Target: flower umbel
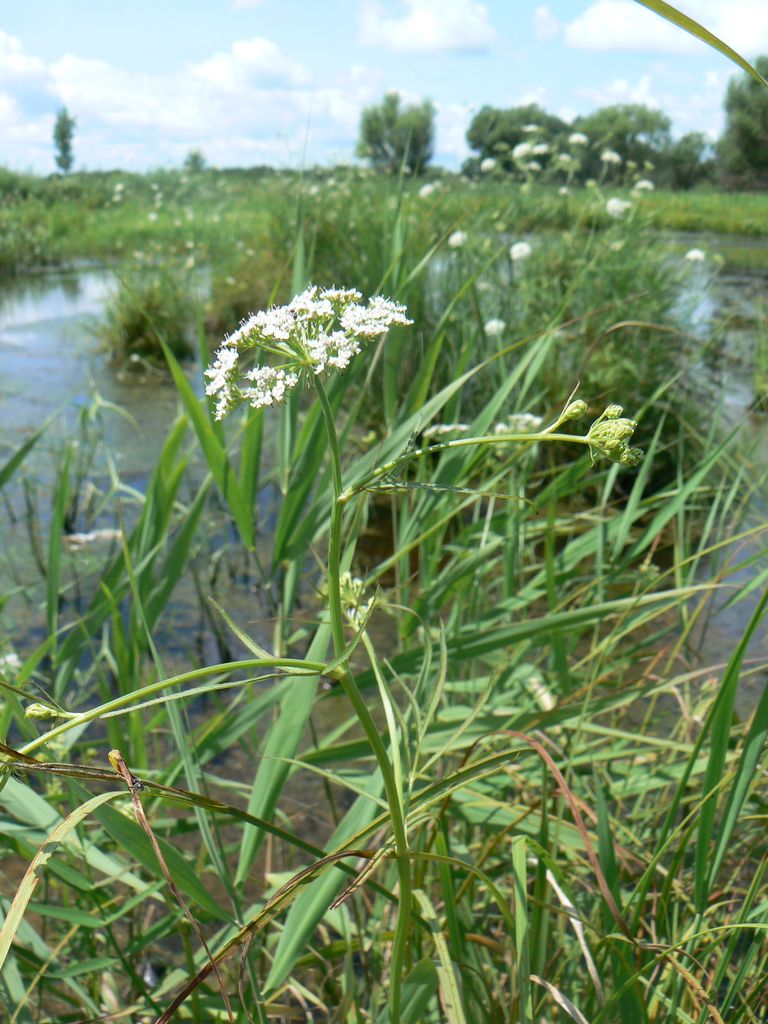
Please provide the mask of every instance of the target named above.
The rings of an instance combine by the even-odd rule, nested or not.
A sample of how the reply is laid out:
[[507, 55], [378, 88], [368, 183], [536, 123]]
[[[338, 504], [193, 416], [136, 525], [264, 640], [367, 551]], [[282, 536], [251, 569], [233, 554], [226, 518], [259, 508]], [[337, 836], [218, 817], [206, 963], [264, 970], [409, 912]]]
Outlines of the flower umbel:
[[[257, 408], [278, 403], [299, 382], [301, 375], [318, 375], [332, 368], [343, 370], [360, 350], [362, 341], [384, 336], [393, 324], [411, 324], [402, 305], [380, 296], [372, 297], [365, 306], [360, 303], [361, 293], [355, 289], [328, 288], [323, 290], [312, 285], [287, 304], [254, 314], [242, 322], [239, 328], [224, 339], [211, 366], [205, 371], [207, 396], [216, 398], [215, 417], [218, 421], [243, 402]], [[259, 365], [245, 371], [240, 362], [242, 354], [252, 348], [273, 357], [278, 365]]]
[[586, 434], [593, 460], [596, 454], [600, 454], [615, 462], [631, 467], [638, 466], [644, 454], [641, 449], [629, 447], [628, 442], [637, 427], [636, 421], [622, 417], [623, 407], [614, 404], [608, 406], [598, 419], [593, 422]]

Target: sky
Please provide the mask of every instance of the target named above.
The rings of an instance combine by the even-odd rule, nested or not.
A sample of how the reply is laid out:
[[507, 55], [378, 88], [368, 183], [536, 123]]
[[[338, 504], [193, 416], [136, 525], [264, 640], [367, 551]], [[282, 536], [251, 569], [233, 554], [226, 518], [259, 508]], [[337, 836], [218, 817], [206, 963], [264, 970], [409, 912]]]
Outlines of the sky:
[[[714, 140], [723, 128], [723, 96], [730, 76], [742, 73], [724, 57], [631, 0], [329, 0], [11, 0], [0, 0], [0, 166], [44, 174], [55, 171], [52, 132], [56, 111], [64, 105], [77, 120], [74, 143], [75, 168], [144, 170], [180, 165], [190, 148], [200, 149], [211, 166], [301, 166], [352, 162], [361, 110], [394, 89], [409, 103], [431, 98], [436, 108], [436, 164], [456, 169], [469, 154], [464, 135], [474, 113], [484, 105], [506, 107], [535, 102], [567, 120], [610, 103], [641, 103], [664, 110], [672, 119], [674, 136], [701, 130]], [[678, 6], [750, 59], [768, 51], [768, 0], [679, 0]]]

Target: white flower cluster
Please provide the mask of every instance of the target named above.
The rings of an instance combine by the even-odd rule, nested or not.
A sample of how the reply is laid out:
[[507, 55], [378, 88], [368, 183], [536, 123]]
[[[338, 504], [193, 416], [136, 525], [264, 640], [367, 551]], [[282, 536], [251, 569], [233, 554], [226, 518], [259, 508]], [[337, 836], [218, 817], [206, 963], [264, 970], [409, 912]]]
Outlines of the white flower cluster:
[[526, 260], [532, 255], [532, 246], [527, 242], [524, 241], [514, 242], [509, 251], [511, 261], [516, 263]]
[[497, 423], [494, 428], [495, 435], [509, 434], [534, 433], [540, 429], [543, 423], [543, 417], [530, 413], [520, 413], [510, 415], [506, 422]]
[[685, 254], [684, 259], [693, 263], [706, 261], [706, 253], [702, 250], [698, 248], [692, 248]]
[[441, 437], [448, 434], [459, 433], [466, 433], [470, 429], [468, 424], [459, 423], [447, 424], [433, 424], [425, 428], [422, 435], [425, 441]]
[[365, 598], [365, 583], [361, 578], [352, 576], [348, 571], [342, 574], [339, 581], [340, 585], [341, 597], [344, 613], [351, 625], [357, 629], [362, 627], [368, 614], [373, 607], [374, 601], [373, 597]]
[[622, 163], [622, 157], [615, 150], [605, 149], [600, 153], [600, 158], [603, 163], [613, 165], [618, 165]]
[[631, 202], [616, 197], [608, 198], [605, 206], [606, 212], [609, 216], [615, 219], [619, 219], [623, 217], [626, 212], [632, 206]]
[[[360, 350], [362, 341], [385, 335], [393, 324], [410, 324], [403, 306], [380, 296], [370, 299], [367, 306], [359, 303], [362, 294], [355, 289], [319, 289], [312, 285], [286, 305], [259, 312], [246, 319], [235, 332], [225, 338], [211, 366], [205, 371], [207, 396], [216, 398], [215, 417], [218, 421], [244, 401], [257, 408], [278, 403], [299, 381], [301, 372], [319, 374], [331, 368], [343, 370]], [[253, 347], [280, 359], [282, 366], [258, 365], [246, 371], [240, 367], [240, 355]]]
[[496, 337], [502, 335], [506, 328], [506, 324], [504, 320], [496, 318], [487, 321], [484, 326], [485, 334], [489, 337]]

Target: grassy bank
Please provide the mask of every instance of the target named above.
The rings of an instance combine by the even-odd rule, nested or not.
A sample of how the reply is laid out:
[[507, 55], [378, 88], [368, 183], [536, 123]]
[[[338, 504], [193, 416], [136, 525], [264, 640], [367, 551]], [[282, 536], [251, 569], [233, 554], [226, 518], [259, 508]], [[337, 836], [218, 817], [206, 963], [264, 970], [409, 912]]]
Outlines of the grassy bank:
[[223, 266], [241, 253], [270, 251], [282, 255], [285, 241], [293, 241], [297, 219], [311, 228], [320, 218], [323, 230], [340, 234], [352, 254], [359, 234], [375, 229], [387, 220], [386, 204], [407, 202], [413, 224], [433, 239], [457, 228], [515, 234], [551, 230], [600, 230], [610, 223], [604, 200], [610, 194], [641, 205], [650, 227], [657, 230], [762, 236], [768, 216], [768, 198], [757, 194], [698, 191], [640, 193], [576, 189], [563, 196], [558, 188], [497, 178], [476, 182], [448, 174], [432, 180], [433, 190], [422, 181], [402, 183], [391, 177], [342, 168], [330, 173], [207, 171], [192, 175], [169, 171], [138, 175], [123, 173], [82, 173], [63, 178], [38, 179], [5, 173], [0, 182], [0, 271], [71, 260], [116, 260], [158, 248], [192, 261]]
[[[247, 336], [237, 356], [297, 374], [273, 408], [242, 404], [223, 356], [203, 400], [169, 352], [181, 409], [144, 482], [123, 482], [94, 412], [83, 411], [81, 437], [61, 436], [50, 495], [36, 522], [45, 576], [3, 594], [1, 847], [0, 999], [14, 1024], [108, 1019], [213, 1021], [474, 1022], [760, 1020], [767, 971], [763, 778], [768, 706], [764, 694], [746, 719], [734, 715], [738, 690], [765, 672], [764, 659], [745, 656], [768, 599], [762, 596], [716, 664], [699, 655], [701, 629], [719, 600], [737, 607], [763, 584], [732, 588], [743, 568], [762, 557], [762, 530], [744, 519], [750, 496], [765, 486], [759, 470], [739, 463], [717, 425], [717, 410], [682, 401], [699, 364], [672, 309], [689, 265], [657, 249], [646, 232], [659, 194], [641, 197], [614, 219], [602, 194], [532, 196], [495, 183], [422, 186], [358, 177], [328, 181], [210, 174], [195, 179], [103, 177], [101, 199], [28, 197], [50, 220], [58, 259], [140, 252], [132, 261], [211, 269], [223, 300], [206, 315], [232, 332], [244, 312], [300, 292], [310, 280], [387, 294], [415, 321], [367, 333], [365, 311], [332, 325], [313, 294], [279, 319], [282, 332]], [[203, 613], [233, 651], [219, 662], [164, 647], [176, 587], [192, 577]], [[0, 484], [14, 513], [23, 514], [33, 437], [0, 466]], [[116, 545], [87, 562], [65, 535], [110, 526]], [[240, 583], [239, 612], [209, 600], [223, 571]], [[316, 369], [339, 323], [361, 352], [335, 345], [338, 368]], [[524, 209], [557, 231], [520, 249]], [[12, 645], [26, 608], [38, 609], [42, 639]]]

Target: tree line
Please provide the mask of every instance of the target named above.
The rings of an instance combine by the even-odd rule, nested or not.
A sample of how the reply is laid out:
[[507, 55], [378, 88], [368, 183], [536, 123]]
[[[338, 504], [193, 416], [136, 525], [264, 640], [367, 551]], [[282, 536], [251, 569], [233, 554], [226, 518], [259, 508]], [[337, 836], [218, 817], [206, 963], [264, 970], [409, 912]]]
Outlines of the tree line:
[[[656, 185], [685, 190], [707, 182], [734, 189], [757, 189], [768, 187], [768, 90], [748, 74], [731, 78], [724, 100], [726, 122], [722, 137], [712, 144], [702, 132], [690, 132], [674, 140], [670, 118], [664, 112], [639, 104], [622, 104], [603, 107], [568, 123], [534, 103], [505, 109], [485, 106], [474, 115], [465, 137], [473, 153], [461, 170], [472, 177], [488, 171], [522, 177], [538, 172], [581, 182], [594, 178], [619, 181], [629, 173], [652, 176]], [[361, 116], [357, 154], [369, 160], [374, 167], [395, 172], [423, 173], [434, 154], [435, 112], [432, 102], [403, 106], [397, 93], [388, 93], [380, 103], [366, 108]], [[768, 78], [768, 57], [759, 57], [754, 63], [762, 75]]]

